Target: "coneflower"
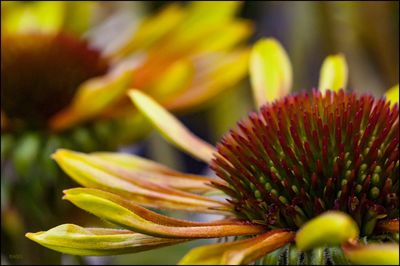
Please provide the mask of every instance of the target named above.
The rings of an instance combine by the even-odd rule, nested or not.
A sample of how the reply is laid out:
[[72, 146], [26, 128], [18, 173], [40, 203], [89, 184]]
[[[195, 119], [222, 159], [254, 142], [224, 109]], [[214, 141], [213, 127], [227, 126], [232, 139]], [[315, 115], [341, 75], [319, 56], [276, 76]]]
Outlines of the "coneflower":
[[[66, 173], [86, 188], [66, 189], [64, 198], [81, 208], [128, 230], [84, 228], [69, 224], [61, 225], [46, 232], [28, 233], [27, 237], [51, 249], [78, 255], [106, 255], [140, 251], [199, 238], [215, 238], [235, 236], [234, 242], [219, 243], [193, 249], [181, 260], [180, 264], [246, 264], [260, 261], [265, 264], [397, 264], [399, 259], [398, 233], [399, 229], [398, 192], [399, 156], [398, 152], [399, 130], [398, 104], [393, 104], [384, 98], [380, 99], [352, 92], [324, 90], [291, 94], [266, 103], [262, 92], [255, 93], [260, 108], [240, 121], [236, 127], [228, 132], [214, 148], [193, 135], [170, 114], [152, 99], [139, 91], [135, 90], [129, 93], [137, 107], [168, 140], [187, 152], [208, 163], [220, 179], [183, 174], [152, 162], [132, 155], [97, 153], [89, 155], [60, 149], [53, 156]], [[267, 86], [259, 76], [252, 80], [268, 89], [289, 87], [291, 74], [283, 48], [274, 40], [263, 40], [256, 44], [251, 62], [268, 72], [269, 78], [274, 77], [278, 81]], [[209, 222], [198, 222], [175, 219], [153, 212], [141, 206], [163, 209], [170, 209], [223, 214], [226, 219]], [[321, 74], [322, 85], [328, 73], [330, 86], [344, 86], [346, 79], [342, 77], [345, 61], [337, 57], [329, 57]], [[219, 192], [226, 201], [206, 197]], [[264, 72], [259, 70], [254, 75]]]
[[368, 95], [358, 96], [354, 93], [346, 93], [342, 90], [338, 92], [327, 91], [325, 95], [319, 92], [293, 94], [273, 103], [262, 106], [258, 112], [251, 113], [223, 138], [217, 146], [217, 152], [210, 166], [228, 185], [213, 184], [231, 197], [230, 202], [238, 216], [253, 222], [275, 227], [297, 229], [310, 219], [327, 210], [341, 210], [351, 215], [361, 229], [362, 235], [371, 235], [377, 220], [382, 217], [395, 218], [399, 215], [398, 205], [399, 169], [399, 113], [397, 105], [391, 108], [389, 102], [384, 99], [377, 99]]

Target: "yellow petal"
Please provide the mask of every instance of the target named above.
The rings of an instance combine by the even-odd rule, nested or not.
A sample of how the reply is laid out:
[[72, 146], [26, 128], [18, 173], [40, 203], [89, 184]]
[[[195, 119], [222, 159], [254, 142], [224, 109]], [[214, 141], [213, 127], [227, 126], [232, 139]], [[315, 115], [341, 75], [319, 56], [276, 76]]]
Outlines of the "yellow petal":
[[174, 53], [178, 52], [181, 53], [195, 48], [197, 43], [206, 39], [213, 30], [216, 25], [227, 25], [233, 18], [241, 6], [243, 2], [237, 1], [193, 1], [188, 4], [186, 11], [187, 13], [183, 21], [169, 37], [165, 44], [159, 44], [163, 52], [168, 53]]
[[181, 265], [231, 265], [248, 264], [254, 261], [268, 253], [273, 251], [283, 246], [292, 241], [294, 237], [294, 233], [283, 230], [273, 230], [253, 238], [220, 244], [213, 244], [192, 249], [179, 263]]
[[215, 25], [214, 31], [209, 34], [207, 38], [197, 44], [196, 51], [200, 53], [207, 52], [224, 51], [229, 49], [233, 47], [246, 39], [251, 35], [253, 28], [252, 22], [245, 20], [236, 20], [231, 22], [227, 25]]
[[47, 231], [34, 233], [27, 233], [26, 237], [40, 244], [41, 245], [59, 252], [75, 255], [86, 256], [98, 256], [113, 255], [138, 252], [188, 241], [183, 239], [177, 239], [159, 238], [136, 233], [126, 230], [102, 228], [85, 228], [72, 224], [62, 224]]
[[124, 96], [129, 84], [132, 79], [132, 69], [122, 66], [104, 76], [93, 78], [85, 82], [79, 87], [71, 105], [54, 116], [50, 122], [50, 127], [54, 130], [62, 130], [78, 123], [84, 121], [97, 115], [103, 111], [106, 108], [119, 99]]
[[359, 230], [355, 221], [347, 214], [337, 211], [328, 211], [309, 221], [300, 228], [296, 235], [296, 244], [299, 249], [303, 251], [326, 245], [336, 245], [341, 244], [349, 240], [357, 238], [359, 234]]
[[292, 69], [290, 61], [286, 52], [279, 42], [271, 38], [266, 39], [262, 39], [256, 42], [252, 49], [250, 60], [250, 75], [253, 92], [256, 104], [258, 107], [267, 102], [273, 101], [285, 96], [290, 92], [292, 84]]
[[137, 90], [130, 90], [129, 95], [137, 107], [149, 120], [168, 141], [176, 145], [177, 147], [199, 159], [209, 163], [213, 157], [215, 148], [209, 144], [194, 135], [181, 123], [171, 114], [160, 105], [148, 96]]
[[134, 33], [119, 49], [115, 50], [111, 56], [116, 60], [128, 55], [133, 52], [139, 49], [143, 49], [147, 48], [152, 45], [156, 42], [160, 40], [162, 37], [175, 28], [182, 19], [184, 15], [183, 9], [179, 6], [175, 4], [171, 4], [165, 8], [159, 13], [154, 16], [149, 17], [142, 21], [138, 28]]
[[336, 55], [331, 55], [326, 58], [323, 63], [320, 72], [319, 91], [324, 92], [327, 90], [339, 91], [341, 89], [345, 89], [346, 87], [348, 76], [348, 70], [347, 63], [345, 57], [341, 54]]
[[[62, 1], [38, 1], [31, 3], [19, 3], [9, 6], [2, 14], [1, 23], [2, 33], [7, 32], [23, 32], [36, 31], [49, 32], [53, 33], [58, 31], [62, 27], [65, 16], [65, 7], [66, 3]], [[3, 12], [3, 5], [7, 5], [2, 0], [1, 6]]]
[[[175, 224], [177, 220], [172, 221], [173, 219], [154, 213], [148, 213], [151, 212], [131, 203], [120, 196], [96, 189], [77, 188], [64, 191], [65, 194], [64, 199], [71, 201], [74, 205], [99, 217], [133, 231], [153, 236], [172, 238], [213, 238], [226, 236], [239, 235], [256, 234], [262, 232], [265, 228], [262, 226], [242, 223], [235, 221], [230, 223], [218, 224], [211, 223], [208, 225], [194, 225], [190, 221], [184, 226]], [[180, 224], [185, 222], [181, 219]]]
[[187, 59], [182, 59], [175, 62], [167, 68], [151, 87], [151, 88], [148, 92], [151, 96], [161, 102], [162, 102], [180, 93], [189, 87], [193, 79], [195, 72], [194, 66], [192, 61]]
[[394, 104], [399, 102], [399, 83], [388, 90], [385, 94], [387, 100], [391, 102], [391, 106], [395, 105]]
[[140, 178], [125, 178], [112, 174], [108, 170], [101, 167], [101, 163], [94, 157], [81, 153], [64, 150], [57, 150], [57, 152], [52, 156], [63, 170], [78, 183], [86, 187], [101, 189], [121, 195], [132, 201], [145, 206], [160, 208], [165, 208], [199, 212], [216, 213], [225, 213], [230, 208], [227, 204], [220, 201], [208, 198], [198, 195], [174, 189], [161, 184], [156, 184]]
[[192, 82], [193, 85], [181, 94], [162, 104], [169, 110], [186, 110], [191, 108], [195, 108], [205, 103], [225, 90], [232, 88], [245, 78], [248, 71], [249, 49], [239, 49], [229, 53], [227, 53], [204, 55], [203, 59], [209, 64], [206, 68], [199, 68], [198, 75]]
[[355, 246], [351, 245], [344, 245], [343, 250], [346, 257], [352, 264], [365, 265], [399, 265], [399, 244], [385, 243], [383, 244], [372, 244]]

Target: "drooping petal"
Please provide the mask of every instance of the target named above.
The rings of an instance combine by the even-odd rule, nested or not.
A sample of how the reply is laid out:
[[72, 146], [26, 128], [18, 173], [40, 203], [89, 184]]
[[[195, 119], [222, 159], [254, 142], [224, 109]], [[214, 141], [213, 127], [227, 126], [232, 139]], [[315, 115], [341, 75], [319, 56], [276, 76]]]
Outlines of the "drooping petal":
[[102, 228], [85, 228], [72, 224], [62, 224], [47, 231], [34, 233], [27, 233], [26, 237], [46, 247], [59, 252], [75, 255], [86, 256], [98, 256], [113, 255], [138, 252], [188, 241], [184, 239], [177, 239], [159, 238], [132, 232], [127, 230]]
[[86, 120], [101, 113], [108, 106], [124, 96], [129, 84], [133, 77], [132, 72], [133, 71], [130, 67], [120, 66], [120, 67], [109, 73], [107, 75], [90, 79], [85, 82], [79, 87], [75, 96], [70, 106], [53, 116], [50, 122], [50, 128], [54, 130], [62, 130], [75, 124]]
[[357, 238], [359, 234], [359, 230], [355, 221], [348, 215], [344, 213], [336, 211], [328, 211], [309, 221], [300, 228], [296, 235], [296, 244], [299, 249], [304, 251], [309, 249], [326, 245], [336, 245], [341, 244], [349, 240]]
[[258, 107], [267, 102], [273, 101], [287, 95], [290, 92], [292, 84], [292, 69], [290, 61], [284, 49], [277, 40], [270, 38], [257, 41], [252, 50], [250, 58], [250, 75], [256, 106]]
[[184, 265], [202, 264], [203, 265], [231, 265], [248, 264], [253, 261], [254, 261], [268, 253], [273, 251], [285, 245], [293, 240], [295, 233], [285, 230], [273, 230], [253, 238], [220, 244], [213, 244], [193, 249], [178, 263]]
[[346, 257], [351, 263], [361, 265], [399, 265], [399, 245], [390, 243], [384, 243], [382, 244], [354, 245], [348, 244], [342, 246], [342, 248]]
[[192, 222], [187, 222], [166, 217], [152, 212], [132, 203], [117, 195], [96, 189], [78, 188], [64, 191], [65, 194], [64, 199], [71, 201], [74, 205], [99, 217], [133, 231], [153, 236], [172, 238], [211, 238], [236, 235], [258, 234], [266, 229], [263, 226], [248, 224], [238, 221], [215, 223], [212, 222], [207, 225], [197, 225]]
[[399, 102], [399, 83], [388, 90], [385, 94], [387, 100], [391, 102], [391, 106], [395, 105], [394, 104]]
[[319, 91], [324, 92], [327, 90], [339, 91], [341, 89], [345, 89], [346, 87], [348, 76], [348, 69], [345, 57], [341, 54], [336, 55], [331, 55], [326, 58], [323, 63], [320, 72]]
[[160, 105], [148, 96], [137, 90], [130, 90], [129, 95], [137, 107], [153, 124], [166, 139], [184, 151], [189, 153], [197, 158], [210, 163], [215, 150], [213, 146], [200, 139], [194, 135], [181, 123], [171, 114]]
[[[207, 177], [187, 174], [167, 169], [167, 173], [162, 171], [157, 171], [157, 167], [150, 169], [142, 169], [140, 164], [135, 167], [135, 164], [126, 165], [117, 161], [111, 161], [106, 158], [113, 158], [112, 152], [109, 156], [102, 157], [96, 154], [94, 155], [85, 155], [90, 162], [94, 165], [114, 176], [119, 177], [128, 181], [139, 179], [145, 180], [159, 184], [165, 185], [172, 188], [179, 189], [183, 191], [199, 193], [214, 192], [216, 189], [210, 186], [210, 181], [219, 182], [220, 181]], [[122, 156], [124, 156], [129, 158], [128, 154]], [[115, 154], [115, 156], [119, 156], [119, 154]], [[136, 158], [133, 157], [134, 162]]]
[[138, 204], [150, 207], [174, 209], [199, 212], [216, 213], [227, 213], [229, 206], [225, 203], [212, 199], [182, 191], [160, 184], [156, 184], [140, 178], [136, 179], [132, 178], [128, 180], [109, 173], [98, 165], [95, 160], [88, 155], [82, 153], [65, 150], [57, 150], [57, 152], [52, 156], [64, 171], [69, 175], [77, 182], [85, 187], [96, 188], [122, 195], [128, 199], [133, 201]]

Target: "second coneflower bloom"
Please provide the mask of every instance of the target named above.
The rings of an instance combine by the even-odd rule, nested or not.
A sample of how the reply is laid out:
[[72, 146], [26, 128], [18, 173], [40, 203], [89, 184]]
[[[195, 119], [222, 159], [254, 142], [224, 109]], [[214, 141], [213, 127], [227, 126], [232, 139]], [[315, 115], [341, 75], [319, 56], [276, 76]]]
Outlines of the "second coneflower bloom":
[[[136, 106], [168, 140], [187, 152], [209, 164], [219, 178], [213, 178], [183, 174], [156, 163], [130, 155], [103, 153], [85, 154], [64, 150], [57, 151], [53, 156], [66, 173], [85, 187], [66, 190], [64, 198], [81, 208], [126, 229], [85, 228], [70, 224], [61, 225], [45, 232], [28, 233], [27, 237], [47, 247], [61, 252], [80, 255], [108, 255], [135, 252], [201, 238], [216, 238], [235, 236], [234, 241], [195, 248], [181, 260], [180, 264], [247, 264], [261, 260], [265, 264], [394, 264], [398, 262], [399, 200], [398, 185], [399, 156], [398, 152], [399, 132], [398, 104], [393, 104], [385, 98], [380, 99], [337, 89], [345, 86], [347, 71], [344, 59], [340, 56], [329, 57], [322, 67], [320, 84], [333, 89], [287, 95], [291, 85], [291, 67], [283, 48], [272, 39], [256, 43], [252, 56], [251, 72], [255, 96], [259, 109], [243, 119], [214, 147], [194, 136], [168, 112], [152, 99], [139, 91], [133, 90], [129, 94]], [[167, 217], [151, 211], [144, 207], [222, 214], [226, 219], [209, 222], [194, 222]], [[210, 197], [217, 194], [226, 201]]]

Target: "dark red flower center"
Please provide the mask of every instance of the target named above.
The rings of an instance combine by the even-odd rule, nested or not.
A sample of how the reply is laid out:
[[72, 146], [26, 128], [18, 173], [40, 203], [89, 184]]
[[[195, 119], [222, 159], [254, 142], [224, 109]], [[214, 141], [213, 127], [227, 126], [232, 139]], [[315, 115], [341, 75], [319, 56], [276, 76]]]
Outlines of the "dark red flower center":
[[230, 201], [239, 217], [274, 227], [285, 227], [298, 228], [305, 222], [324, 211], [332, 209], [341, 210], [351, 215], [359, 225], [363, 235], [370, 235], [373, 231], [376, 221], [381, 218], [394, 218], [399, 216], [399, 112], [397, 103], [393, 108], [385, 99], [376, 99], [369, 95], [360, 96], [342, 91], [335, 93], [329, 91], [324, 95], [317, 91], [292, 95], [261, 107], [260, 111], [251, 113], [223, 138], [217, 146], [218, 152], [211, 165], [217, 175], [227, 182], [227, 186], [213, 184], [231, 197]]
[[1, 36], [1, 108], [8, 118], [20, 121], [31, 127], [42, 127], [46, 125], [47, 119], [69, 104], [79, 85], [89, 78], [104, 74], [108, 68], [107, 62], [103, 59], [98, 51], [89, 47], [87, 43], [72, 36], [60, 33], [55, 35], [34, 33], [36, 34], [20, 34]]

